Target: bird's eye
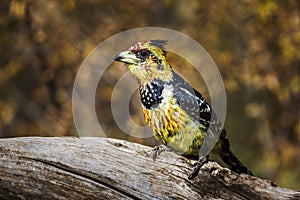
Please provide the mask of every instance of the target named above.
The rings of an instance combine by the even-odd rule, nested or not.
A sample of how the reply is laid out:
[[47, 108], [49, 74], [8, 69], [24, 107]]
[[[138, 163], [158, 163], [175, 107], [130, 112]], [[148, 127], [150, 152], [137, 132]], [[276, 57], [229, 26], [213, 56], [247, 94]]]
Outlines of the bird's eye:
[[148, 58], [151, 53], [150, 51], [146, 50], [142, 50], [137, 53], [137, 57], [141, 59], [143, 61], [144, 61]]
[[150, 52], [147, 50], [143, 50], [139, 52], [142, 57], [146, 57], [149, 56]]

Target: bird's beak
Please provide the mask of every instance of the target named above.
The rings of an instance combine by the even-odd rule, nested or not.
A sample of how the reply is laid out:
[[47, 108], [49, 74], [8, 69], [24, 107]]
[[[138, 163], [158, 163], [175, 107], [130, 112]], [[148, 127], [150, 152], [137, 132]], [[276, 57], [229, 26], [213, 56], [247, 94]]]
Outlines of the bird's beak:
[[140, 58], [139, 60], [131, 51], [124, 51], [118, 54], [114, 57], [114, 60], [128, 64], [138, 64], [140, 62]]

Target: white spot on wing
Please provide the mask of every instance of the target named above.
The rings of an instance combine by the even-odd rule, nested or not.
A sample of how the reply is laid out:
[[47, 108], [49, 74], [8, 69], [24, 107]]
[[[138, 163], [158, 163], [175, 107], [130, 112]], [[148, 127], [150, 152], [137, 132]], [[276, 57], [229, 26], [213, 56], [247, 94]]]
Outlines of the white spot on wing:
[[205, 103], [204, 100], [198, 97], [197, 97], [195, 93], [193, 94], [188, 90], [184, 88], [180, 88], [181, 90], [185, 92], [185, 93], [193, 98], [193, 97], [196, 98], [197, 98], [197, 99], [200, 103], [200, 105], [204, 103]]

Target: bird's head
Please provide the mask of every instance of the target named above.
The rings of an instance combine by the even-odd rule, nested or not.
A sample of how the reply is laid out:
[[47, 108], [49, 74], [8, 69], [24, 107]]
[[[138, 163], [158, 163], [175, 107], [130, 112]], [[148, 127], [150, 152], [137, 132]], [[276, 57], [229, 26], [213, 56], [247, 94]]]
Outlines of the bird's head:
[[113, 59], [115, 60], [127, 64], [130, 71], [138, 80], [141, 84], [145, 84], [154, 80], [170, 81], [172, 78], [172, 69], [166, 59], [166, 53], [164, 49], [164, 45], [168, 42], [164, 40], [150, 40], [148, 41], [141, 41], [133, 45], [126, 51], [120, 53]]

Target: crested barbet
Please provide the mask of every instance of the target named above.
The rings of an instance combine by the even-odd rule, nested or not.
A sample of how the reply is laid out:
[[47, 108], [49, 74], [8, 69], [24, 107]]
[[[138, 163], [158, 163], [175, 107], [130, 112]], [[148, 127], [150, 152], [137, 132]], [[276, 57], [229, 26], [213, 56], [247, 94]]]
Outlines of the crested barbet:
[[[139, 90], [145, 122], [152, 130], [154, 137], [163, 144], [153, 148], [153, 159], [155, 160], [160, 153], [166, 150], [171, 150], [177, 153], [185, 155], [197, 156], [198, 159], [192, 172], [187, 179], [192, 179], [197, 176], [202, 165], [208, 161], [208, 156], [213, 155], [217, 158], [231, 170], [237, 173], [241, 173], [253, 175], [237, 157], [231, 151], [229, 142], [222, 124], [211, 107], [199, 92], [173, 70], [166, 57], [166, 52], [163, 47], [168, 43], [164, 40], [150, 40], [146, 41], [141, 41], [133, 45], [127, 50], [120, 53], [113, 60], [125, 63], [131, 73], [137, 80], [139, 84]], [[199, 155], [200, 148], [206, 148], [204, 141], [213, 137], [218, 137], [211, 151], [206, 155]]]

